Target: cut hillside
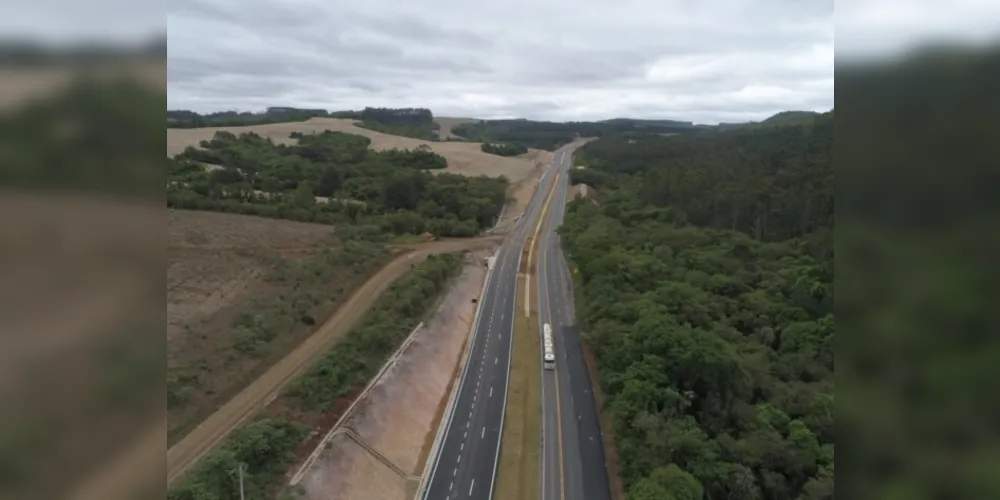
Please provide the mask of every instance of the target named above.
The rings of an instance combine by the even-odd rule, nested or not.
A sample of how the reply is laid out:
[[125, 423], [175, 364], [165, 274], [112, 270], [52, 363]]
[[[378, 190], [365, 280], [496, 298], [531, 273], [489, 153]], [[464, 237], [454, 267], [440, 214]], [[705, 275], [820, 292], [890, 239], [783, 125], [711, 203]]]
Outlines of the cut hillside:
[[167, 334], [168, 358], [168, 442], [173, 442], [302, 341], [316, 327], [392, 256], [388, 250], [355, 242], [339, 243], [330, 226], [231, 214], [168, 209]]
[[371, 148], [376, 150], [399, 149], [415, 149], [424, 144], [448, 160], [448, 168], [440, 171], [469, 176], [483, 175], [493, 177], [506, 176], [513, 184], [529, 176], [536, 162], [545, 156], [544, 151], [532, 150], [527, 154], [517, 157], [501, 157], [484, 153], [480, 149], [480, 143], [426, 141], [382, 133], [358, 127], [350, 119], [314, 118], [303, 122], [280, 123], [239, 127], [211, 127], [191, 129], [167, 129], [167, 155], [171, 157], [182, 152], [188, 146], [198, 146], [201, 140], [212, 140], [216, 131], [227, 131], [237, 135], [243, 132], [253, 132], [270, 139], [279, 144], [294, 144], [295, 140], [288, 137], [294, 132], [309, 134], [330, 130], [364, 136], [372, 139]]

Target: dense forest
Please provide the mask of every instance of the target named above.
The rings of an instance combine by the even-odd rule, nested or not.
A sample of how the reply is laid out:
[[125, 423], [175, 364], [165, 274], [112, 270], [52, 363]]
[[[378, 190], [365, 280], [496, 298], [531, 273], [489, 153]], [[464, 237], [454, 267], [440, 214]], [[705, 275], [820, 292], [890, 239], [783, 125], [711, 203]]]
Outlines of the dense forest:
[[500, 156], [515, 156], [528, 153], [528, 149], [525, 145], [516, 143], [511, 144], [503, 143], [483, 143], [480, 148], [483, 152]]
[[438, 141], [438, 136], [436, 132], [439, 128], [439, 124], [435, 121], [431, 110], [424, 108], [374, 108], [368, 107], [357, 114], [360, 122], [356, 124], [364, 128], [390, 134], [432, 141]]
[[834, 477], [833, 142], [833, 112], [807, 125], [710, 131], [681, 136], [608, 137], [583, 146], [575, 162], [586, 167], [572, 171], [573, 182], [585, 182], [597, 188], [597, 199], [572, 201], [562, 230], [566, 252], [579, 273], [577, 287], [580, 321], [596, 359], [599, 381], [620, 458], [620, 472], [630, 500], [692, 499], [775, 500], [833, 499]]
[[538, 149], [553, 150], [580, 137], [601, 137], [606, 135], [627, 132], [660, 133], [675, 133], [693, 130], [693, 123], [667, 120], [616, 119], [598, 122], [548, 122], [519, 119], [512, 120], [482, 120], [477, 122], [460, 124], [453, 128], [453, 133], [471, 141], [490, 143], [517, 143]]
[[[253, 133], [234, 134], [220, 130], [211, 141], [202, 141], [202, 149], [190, 147], [169, 162], [167, 202], [170, 207], [234, 212], [268, 217], [337, 224], [377, 225], [384, 231], [395, 234], [419, 234], [426, 231], [438, 236], [472, 236], [493, 225], [505, 202], [508, 182], [505, 178], [469, 177], [446, 173], [432, 174], [427, 170], [446, 168], [447, 160], [429, 149], [376, 151], [369, 149], [370, 139], [362, 136], [330, 131], [311, 135], [291, 134], [299, 142], [294, 145], [276, 144], [269, 139]], [[206, 169], [203, 164], [215, 165], [222, 168]]]
[[229, 111], [203, 114], [187, 110], [168, 110], [166, 119], [168, 128], [190, 128], [257, 125], [272, 123], [304, 121], [314, 117], [341, 117], [322, 109], [305, 109], [286, 107], [271, 107], [262, 113]]

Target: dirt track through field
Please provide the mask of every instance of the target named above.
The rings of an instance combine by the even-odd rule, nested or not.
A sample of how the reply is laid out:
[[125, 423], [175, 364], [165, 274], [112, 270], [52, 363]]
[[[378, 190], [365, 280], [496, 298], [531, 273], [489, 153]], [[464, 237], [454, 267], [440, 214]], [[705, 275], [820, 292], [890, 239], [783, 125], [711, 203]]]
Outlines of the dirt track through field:
[[432, 254], [484, 248], [496, 243], [497, 237], [441, 241], [415, 245], [413, 250], [393, 260], [355, 292], [347, 302], [313, 334], [286, 357], [274, 365], [263, 375], [248, 386], [167, 451], [167, 479], [170, 484], [199, 459], [224, 439], [234, 428], [261, 409], [276, 396], [284, 385], [301, 373], [316, 359], [330, 349], [360, 318], [373, 304], [384, 289], [407, 272], [412, 264], [416, 264]]

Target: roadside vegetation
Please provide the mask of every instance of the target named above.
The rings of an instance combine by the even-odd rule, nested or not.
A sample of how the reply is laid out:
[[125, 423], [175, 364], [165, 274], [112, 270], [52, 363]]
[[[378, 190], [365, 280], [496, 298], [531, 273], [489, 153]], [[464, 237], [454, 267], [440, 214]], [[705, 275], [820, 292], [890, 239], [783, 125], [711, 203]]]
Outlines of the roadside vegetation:
[[168, 492], [168, 500], [203, 500], [233, 498], [240, 498], [239, 467], [243, 467], [243, 487], [246, 498], [265, 498], [270, 487], [285, 471], [295, 458], [294, 450], [309, 433], [308, 427], [284, 420], [261, 418], [250, 423], [234, 432], [221, 447], [207, 455]]
[[585, 145], [574, 160], [587, 168], [571, 171], [573, 180], [597, 187], [597, 204], [582, 199], [570, 203], [562, 231], [564, 244], [580, 275], [582, 301], [577, 309], [595, 358], [620, 459], [622, 479], [630, 500], [677, 498], [779, 498], [820, 499], [833, 497], [834, 481], [833, 138], [833, 111], [804, 124], [703, 132], [687, 136], [632, 135], [608, 137]]
[[370, 379], [389, 356], [423, 318], [436, 299], [446, 288], [451, 279], [457, 275], [462, 266], [461, 254], [441, 254], [430, 256], [394, 285], [380, 297], [374, 306], [337, 346], [332, 349], [305, 374], [288, 387], [286, 394], [297, 400], [303, 408], [314, 411], [324, 411], [329, 409], [333, 403]]
[[369, 108], [360, 111], [357, 118], [361, 121], [355, 124], [360, 127], [389, 134], [431, 141], [439, 141], [437, 130], [441, 127], [434, 120], [433, 114], [429, 109], [421, 108]]
[[[219, 130], [211, 141], [201, 141], [202, 149], [190, 147], [169, 161], [167, 199], [168, 207], [239, 213], [266, 217], [349, 226], [373, 226], [390, 235], [431, 233], [437, 236], [470, 237], [493, 225], [506, 201], [507, 178], [471, 177], [447, 173], [430, 174], [430, 170], [446, 168], [446, 159], [424, 147], [408, 150], [373, 151], [369, 149], [370, 139], [362, 136], [330, 131], [306, 135], [294, 132], [291, 136], [299, 141], [294, 145], [279, 144], [254, 133], [233, 134]], [[217, 166], [206, 169], [205, 164]]]
[[224, 498], [239, 498], [239, 481], [235, 472], [241, 462], [245, 465], [245, 492], [247, 498], [271, 498], [279, 492], [285, 472], [298, 456], [296, 452], [313, 444], [307, 439], [311, 432], [321, 434], [326, 431], [322, 423], [334, 421], [338, 415], [327, 415], [331, 411], [342, 411], [344, 405], [333, 406], [338, 402], [358, 392], [419, 322], [425, 319], [440, 295], [446, 290], [449, 282], [461, 270], [463, 259], [461, 254], [431, 255], [412, 269], [408, 274], [391, 285], [346, 337], [290, 386], [281, 397], [272, 402], [259, 418], [235, 431], [224, 444], [201, 459], [168, 493], [169, 500], [204, 500]]
[[483, 152], [500, 156], [515, 156], [528, 153], [528, 147], [519, 143], [483, 143], [480, 148]]

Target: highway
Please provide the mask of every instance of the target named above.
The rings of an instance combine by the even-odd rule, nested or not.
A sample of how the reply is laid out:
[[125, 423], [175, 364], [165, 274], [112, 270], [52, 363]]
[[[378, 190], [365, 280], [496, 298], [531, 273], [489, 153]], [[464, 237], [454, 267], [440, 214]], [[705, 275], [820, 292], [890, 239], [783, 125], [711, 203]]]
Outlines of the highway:
[[555, 168], [549, 168], [545, 172], [529, 205], [498, 250], [493, 271], [488, 274], [473, 331], [467, 361], [460, 376], [457, 396], [449, 414], [445, 415], [444, 434], [436, 453], [430, 459], [429, 477], [422, 498], [426, 500], [464, 499], [491, 499], [499, 461], [500, 441], [506, 404], [514, 321], [517, 276], [524, 243], [549, 191]]
[[543, 370], [542, 386], [542, 500], [610, 500], [610, 490], [596, 404], [592, 392], [592, 385], [586, 367], [574, 313], [571, 275], [562, 253], [559, 235], [555, 232], [563, 221], [569, 184], [567, 172], [572, 166], [572, 148], [557, 151], [554, 167], [563, 173], [555, 186], [539, 238], [538, 273], [539, 331], [545, 322], [552, 326], [556, 361], [556, 370]]

